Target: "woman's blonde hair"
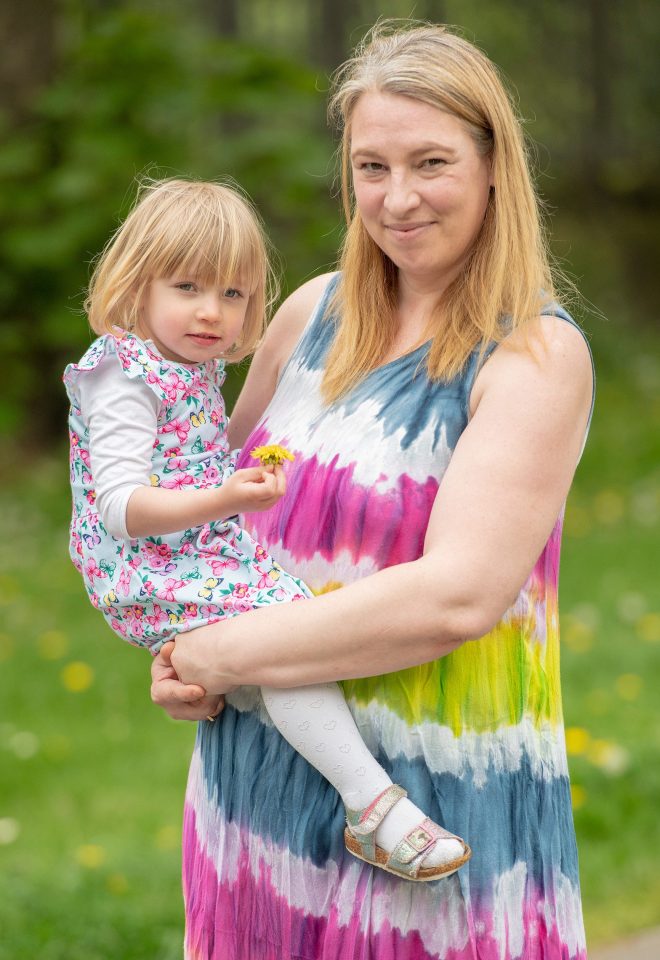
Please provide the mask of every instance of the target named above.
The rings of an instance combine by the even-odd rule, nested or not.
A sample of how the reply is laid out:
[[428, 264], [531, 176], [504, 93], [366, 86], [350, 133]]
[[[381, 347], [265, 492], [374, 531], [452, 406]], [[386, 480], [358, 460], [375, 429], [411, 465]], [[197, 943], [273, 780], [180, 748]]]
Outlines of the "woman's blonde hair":
[[427, 103], [462, 120], [481, 154], [490, 161], [493, 185], [481, 229], [465, 267], [442, 295], [442, 328], [433, 323], [428, 330], [432, 341], [427, 362], [430, 377], [449, 380], [458, 374], [477, 345], [484, 349], [489, 341], [502, 339], [507, 333], [539, 315], [542, 304], [553, 298], [552, 274], [540, 217], [539, 205], [531, 179], [520, 121], [493, 63], [478, 48], [442, 26], [385, 21], [376, 25], [367, 35], [352, 58], [336, 71], [329, 111], [342, 133], [341, 154], [342, 197], [348, 226], [341, 253], [342, 276], [331, 309], [341, 316], [322, 385], [326, 401], [333, 402], [381, 362], [394, 338], [398, 270], [368, 234], [355, 207], [350, 175], [351, 118], [358, 99], [367, 92], [394, 94]]
[[117, 328], [141, 334], [141, 314], [151, 280], [181, 273], [218, 286], [245, 285], [250, 292], [244, 325], [239, 339], [228, 352], [226, 360], [239, 361], [253, 352], [264, 332], [267, 313], [277, 295], [277, 283], [269, 255], [269, 245], [258, 217], [248, 200], [232, 186], [221, 183], [170, 178], [143, 182], [132, 210], [111, 238], [95, 264], [85, 305], [91, 327], [98, 334], [111, 332]]

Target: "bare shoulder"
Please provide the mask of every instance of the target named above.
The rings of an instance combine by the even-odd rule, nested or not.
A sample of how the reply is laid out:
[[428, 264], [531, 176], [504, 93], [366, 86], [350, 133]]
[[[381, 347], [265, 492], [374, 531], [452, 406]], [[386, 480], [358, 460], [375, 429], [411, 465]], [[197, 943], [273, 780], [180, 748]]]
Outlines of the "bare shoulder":
[[312, 312], [318, 303], [334, 274], [327, 273], [318, 276], [304, 283], [285, 299], [277, 311], [267, 330], [262, 350], [277, 358], [278, 373], [280, 372], [291, 354]]
[[577, 412], [590, 407], [593, 387], [593, 369], [590, 351], [584, 336], [576, 326], [559, 317], [543, 315], [538, 318], [526, 328], [517, 330], [497, 347], [476, 378], [470, 402], [471, 414], [475, 411], [485, 393], [501, 389], [527, 396], [531, 400], [537, 394], [547, 400], [553, 393], [558, 403], [568, 403]]

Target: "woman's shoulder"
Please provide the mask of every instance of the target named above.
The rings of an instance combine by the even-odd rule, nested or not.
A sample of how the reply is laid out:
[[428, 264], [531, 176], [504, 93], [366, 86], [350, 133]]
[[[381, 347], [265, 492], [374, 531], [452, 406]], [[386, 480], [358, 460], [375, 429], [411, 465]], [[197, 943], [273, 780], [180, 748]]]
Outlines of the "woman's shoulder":
[[486, 392], [497, 392], [500, 384], [504, 390], [517, 382], [544, 393], [548, 402], [553, 396], [572, 396], [576, 407], [593, 406], [594, 378], [593, 362], [590, 348], [584, 332], [563, 308], [554, 305], [539, 316], [510, 334], [489, 353], [486, 361], [476, 374], [470, 405], [473, 412]]
[[276, 313], [268, 328], [264, 342], [265, 350], [272, 358], [276, 357], [278, 371], [282, 370], [292, 353], [311, 317], [316, 314], [318, 308], [325, 299], [330, 289], [334, 287], [338, 274], [334, 272], [320, 275], [305, 282], [286, 298]]

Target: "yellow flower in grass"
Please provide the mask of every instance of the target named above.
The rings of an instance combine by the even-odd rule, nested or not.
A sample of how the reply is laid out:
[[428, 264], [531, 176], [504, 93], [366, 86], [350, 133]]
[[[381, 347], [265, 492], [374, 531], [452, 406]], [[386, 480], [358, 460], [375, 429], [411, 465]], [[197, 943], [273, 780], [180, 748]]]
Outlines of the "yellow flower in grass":
[[565, 731], [567, 753], [572, 756], [581, 755], [585, 754], [590, 744], [591, 740], [590, 734], [586, 729], [578, 727], [568, 727]]
[[583, 786], [576, 784], [572, 784], [570, 788], [571, 792], [572, 805], [574, 810], [581, 808], [585, 804], [587, 797], [587, 792]]
[[274, 444], [254, 448], [251, 452], [251, 457], [260, 461], [262, 466], [273, 465], [280, 465], [286, 460], [292, 461], [296, 458], [284, 446]]

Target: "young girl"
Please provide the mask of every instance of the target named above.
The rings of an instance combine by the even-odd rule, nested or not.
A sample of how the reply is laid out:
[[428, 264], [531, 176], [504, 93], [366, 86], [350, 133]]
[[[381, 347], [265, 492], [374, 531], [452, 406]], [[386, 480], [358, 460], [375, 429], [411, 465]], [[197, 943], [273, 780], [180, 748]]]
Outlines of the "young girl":
[[[263, 232], [249, 204], [233, 190], [220, 184], [169, 179], [148, 186], [97, 262], [86, 304], [91, 327], [99, 336], [81, 359], [66, 368], [64, 379], [70, 400], [71, 479], [73, 494], [70, 554], [85, 583], [90, 599], [120, 637], [155, 653], [178, 633], [262, 605], [309, 598], [308, 587], [287, 573], [234, 520], [238, 513], [268, 510], [285, 492], [285, 476], [281, 466], [237, 470], [228, 445], [222, 392], [225, 361], [238, 361], [252, 352], [262, 334], [272, 279]], [[364, 745], [337, 684], [328, 683], [291, 690], [263, 689], [264, 705], [278, 731], [338, 790], [347, 809], [346, 845], [354, 855], [408, 879], [431, 880], [453, 873], [471, 856], [467, 845], [429, 820], [391, 780]]]

